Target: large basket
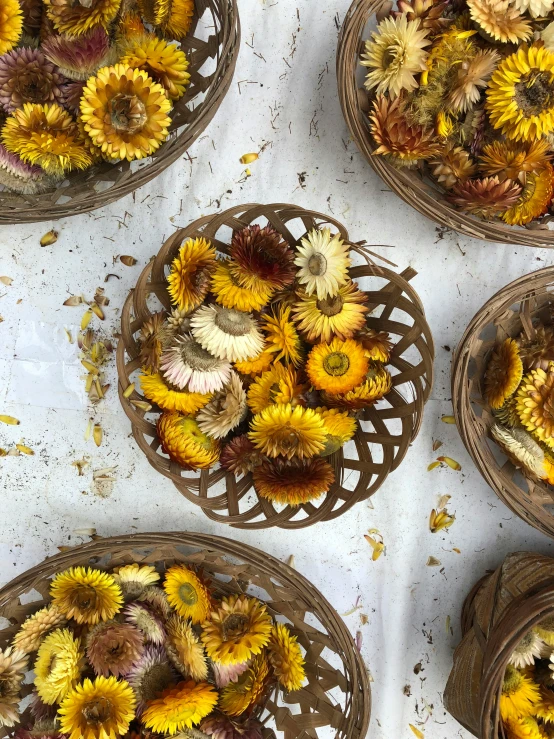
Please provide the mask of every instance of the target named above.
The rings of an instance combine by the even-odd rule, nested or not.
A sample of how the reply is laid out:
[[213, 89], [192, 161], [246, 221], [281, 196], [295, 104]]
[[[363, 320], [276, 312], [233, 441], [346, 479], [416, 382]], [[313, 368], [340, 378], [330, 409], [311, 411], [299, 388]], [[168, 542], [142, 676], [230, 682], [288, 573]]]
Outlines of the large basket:
[[480, 739], [497, 739], [503, 735], [499, 719], [499, 699], [504, 673], [513, 650], [531, 627], [554, 612], [554, 559], [537, 554], [521, 552], [508, 555], [501, 566], [493, 573], [480, 580], [471, 591], [465, 601], [462, 614], [462, 629], [463, 637], [454, 654], [454, 663], [444, 694], [444, 704], [448, 711], [469, 731]]
[[[339, 475], [328, 493], [317, 501], [297, 507], [285, 506], [278, 510], [270, 501], [259, 499], [254, 490], [250, 474], [239, 479], [224, 470], [187, 472], [162, 453], [154, 424], [159, 408], [148, 414], [132, 405], [123, 393], [140, 367], [138, 333], [142, 325], [152, 315], [154, 298], [167, 310], [171, 308], [166, 287], [166, 276], [169, 267], [184, 239], [202, 236], [211, 241], [219, 251], [225, 252], [233, 230], [241, 229], [254, 222], [264, 225], [268, 222], [293, 246], [313, 227], [328, 224], [348, 242], [348, 233], [345, 227], [333, 218], [291, 205], [276, 204], [272, 205], [240, 205], [220, 214], [203, 217], [172, 235], [165, 243], [156, 257], [144, 270], [123, 308], [120, 340], [117, 352], [120, 400], [132, 424], [133, 435], [152, 466], [169, 479], [188, 500], [200, 506], [211, 519], [243, 528], [265, 528], [269, 527], [298, 528], [338, 517], [356, 503], [373, 495], [391, 471], [398, 467], [420, 428], [424, 405], [429, 395], [432, 381], [434, 350], [432, 338], [419, 297], [407, 281], [417, 273], [409, 268], [401, 275], [370, 263], [350, 269], [352, 278], [371, 278], [369, 289], [362, 280], [361, 286], [369, 295], [369, 302], [373, 309], [367, 325], [377, 330], [389, 332], [396, 343], [390, 362], [393, 378], [393, 389], [378, 405], [363, 411], [364, 429], [359, 430], [353, 443], [348, 444], [339, 465], [344, 474], [342, 483]], [[131, 399], [142, 399], [136, 389]], [[353, 249], [363, 252], [358, 245], [352, 244]]]
[[179, 158], [198, 138], [213, 118], [231, 83], [240, 46], [240, 26], [236, 0], [195, 0], [195, 13], [192, 26], [180, 46], [189, 59], [190, 82], [185, 95], [173, 105], [169, 137], [151, 157], [139, 162], [122, 161], [115, 164], [103, 162], [83, 172], [70, 173], [56, 189], [37, 195], [22, 195], [5, 191], [0, 192], [0, 223], [36, 222], [60, 218], [87, 212], [115, 201], [147, 183]]
[[452, 396], [456, 423], [465, 446], [482, 475], [503, 502], [518, 516], [547, 535], [554, 537], [554, 513], [549, 510], [554, 504], [553, 489], [544, 482], [523, 477], [490, 437], [490, 428], [494, 419], [483, 399], [483, 379], [489, 355], [496, 342], [518, 336], [522, 330], [529, 330], [533, 319], [541, 317], [548, 323], [554, 314], [554, 267], [548, 267], [522, 277], [503, 288], [480, 309], [468, 326], [455, 352], [452, 368]]
[[[304, 739], [330, 736], [331, 728], [335, 739], [365, 739], [370, 717], [371, 701], [367, 672], [356, 646], [343, 621], [319, 591], [299, 573], [268, 554], [244, 544], [224, 538], [194, 533], [146, 533], [98, 540], [51, 557], [13, 580], [0, 590], [0, 614], [11, 623], [0, 631], [0, 644], [3, 648], [9, 644], [24, 619], [47, 602], [50, 581], [54, 574], [73, 566], [90, 566], [106, 569], [135, 562], [152, 564], [161, 572], [175, 562], [201, 566], [210, 577], [215, 588], [221, 594], [245, 592], [265, 601], [272, 616], [287, 623], [305, 651], [307, 684], [299, 690], [288, 694], [284, 702], [281, 695], [274, 691], [265, 702], [261, 720], [269, 726], [264, 731], [264, 739]], [[12, 730], [1, 728], [0, 737], [8, 735]], [[28, 694], [34, 686], [27, 684], [22, 687]]]
[[370, 132], [368, 113], [370, 109], [369, 96], [363, 85], [363, 69], [359, 63], [364, 43], [376, 25], [376, 14], [390, 5], [389, 0], [354, 0], [347, 13], [340, 32], [337, 54], [337, 73], [338, 89], [342, 110], [352, 138], [371, 166], [393, 192], [422, 214], [438, 224], [473, 237], [489, 241], [540, 247], [554, 247], [554, 231], [538, 229], [533, 230], [510, 226], [501, 222], [488, 222], [460, 212], [445, 200], [443, 190], [425, 175], [425, 170], [396, 169], [385, 158], [373, 154], [376, 147]]

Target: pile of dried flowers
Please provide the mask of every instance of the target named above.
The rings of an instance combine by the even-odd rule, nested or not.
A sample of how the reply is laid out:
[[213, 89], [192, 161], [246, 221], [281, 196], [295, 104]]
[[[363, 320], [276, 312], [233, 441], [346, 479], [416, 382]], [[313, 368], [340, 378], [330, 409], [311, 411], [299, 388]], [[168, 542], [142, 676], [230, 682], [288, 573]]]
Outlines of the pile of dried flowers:
[[189, 80], [188, 59], [177, 43], [185, 37], [190, 27], [194, 10], [194, 0], [18, 0], [3, 0], [0, 23], [0, 184], [16, 192], [32, 194], [52, 188], [70, 171], [86, 169], [102, 160], [110, 162], [141, 159], [154, 153], [167, 137], [173, 103], [184, 95]]
[[369, 69], [364, 86], [375, 94], [370, 115], [370, 128], [377, 147], [374, 153], [386, 157], [395, 167], [419, 167], [446, 191], [446, 199], [461, 210], [487, 220], [500, 219], [513, 226], [530, 224], [548, 211], [553, 193], [553, 169], [550, 161], [554, 144], [554, 31], [553, 0], [398, 0], [398, 8], [382, 19], [366, 46], [360, 63]]
[[524, 332], [516, 339], [508, 338], [495, 346], [488, 361], [484, 379], [484, 397], [496, 420], [491, 428], [491, 435], [510, 459], [524, 474], [532, 479], [542, 479], [554, 485], [554, 328], [536, 322], [530, 335]]
[[[285, 624], [274, 621], [263, 602], [243, 594], [220, 595], [201, 572], [176, 563], [161, 575], [154, 566], [131, 564], [108, 571], [75, 566], [54, 576], [50, 589], [51, 602], [26, 619], [8, 648], [0, 652], [0, 726], [11, 727], [19, 723], [14, 739], [31, 739], [38, 736], [53, 739], [155, 738], [169, 735], [199, 739], [262, 739], [261, 726], [256, 716], [276, 684], [286, 691], [299, 690], [305, 680], [304, 659], [299, 645]], [[19, 711], [22, 685], [30, 668], [34, 671], [33, 691], [29, 709], [21, 718]]]
[[554, 736], [554, 618], [550, 616], [543, 620], [527, 633], [513, 652], [504, 675], [499, 705], [501, 718], [507, 739], [549, 739]]
[[163, 411], [156, 424], [163, 451], [185, 469], [207, 469], [219, 464], [237, 476], [251, 473], [257, 495], [280, 504], [300, 505], [327, 492], [336, 477], [327, 459], [356, 434], [358, 414], [385, 396], [391, 390], [392, 378], [386, 367], [392, 347], [388, 334], [376, 332], [366, 325], [367, 296], [349, 277], [349, 245], [327, 228], [311, 230], [294, 250], [271, 226], [252, 225], [234, 233], [227, 254], [217, 254], [214, 246], [203, 238], [189, 239], [181, 247], [168, 276], [168, 290], [175, 310], [154, 314], [141, 330], [141, 353], [143, 369], [140, 382], [144, 396]]

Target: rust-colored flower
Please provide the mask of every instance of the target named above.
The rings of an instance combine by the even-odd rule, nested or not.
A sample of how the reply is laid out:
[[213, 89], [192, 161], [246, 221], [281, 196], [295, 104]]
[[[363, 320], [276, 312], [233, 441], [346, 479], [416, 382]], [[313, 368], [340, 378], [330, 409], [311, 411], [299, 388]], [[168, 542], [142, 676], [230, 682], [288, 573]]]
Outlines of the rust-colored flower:
[[519, 353], [523, 363], [524, 370], [539, 369], [547, 370], [550, 362], [554, 362], [554, 329], [540, 324], [534, 327], [534, 333], [528, 338], [523, 332], [517, 340], [519, 347]]
[[458, 183], [464, 183], [476, 173], [476, 166], [467, 151], [462, 146], [447, 146], [440, 156], [440, 157], [430, 162], [431, 171], [437, 181], [447, 189], [454, 187]]
[[540, 139], [531, 143], [525, 142], [518, 143], [513, 141], [495, 141], [484, 146], [479, 163], [480, 170], [487, 176], [498, 176], [500, 180], [508, 179], [517, 180], [521, 173], [527, 173], [544, 168], [551, 157], [549, 153], [550, 145], [548, 139]]
[[433, 158], [440, 154], [443, 145], [435, 139], [434, 131], [408, 122], [406, 118], [404, 101], [399, 97], [393, 101], [381, 95], [375, 99], [370, 117], [370, 126], [373, 137], [378, 146], [374, 154], [388, 156], [393, 164], [400, 166], [413, 166], [418, 160]]
[[254, 486], [259, 496], [273, 502], [295, 506], [314, 500], [328, 491], [335, 478], [332, 468], [325, 460], [318, 457], [307, 460], [301, 460], [294, 458], [288, 461], [282, 459], [268, 460], [254, 469], [253, 475]]
[[480, 179], [470, 179], [453, 187], [452, 192], [447, 195], [447, 199], [463, 211], [487, 219], [491, 218], [505, 211], [516, 203], [522, 193], [522, 187], [511, 179], [507, 179], [502, 182], [497, 176]]
[[236, 437], [226, 444], [221, 454], [220, 463], [222, 467], [238, 476], [245, 475], [250, 472], [261, 463], [263, 458], [260, 452], [254, 446], [245, 433], [243, 435]]
[[420, 27], [428, 30], [430, 36], [436, 35], [445, 30], [452, 21], [450, 18], [444, 17], [444, 12], [448, 3], [446, 2], [437, 2], [434, 0], [399, 0], [398, 5], [398, 11], [392, 11], [396, 17], [406, 12], [408, 21], [418, 19], [420, 20]]

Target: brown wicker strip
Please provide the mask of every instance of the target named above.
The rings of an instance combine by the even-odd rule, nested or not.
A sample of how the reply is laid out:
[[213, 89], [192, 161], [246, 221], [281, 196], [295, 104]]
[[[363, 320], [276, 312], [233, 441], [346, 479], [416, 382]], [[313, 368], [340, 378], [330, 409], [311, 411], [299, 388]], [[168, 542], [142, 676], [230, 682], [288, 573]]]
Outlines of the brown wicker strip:
[[[319, 591], [301, 574], [266, 553], [236, 541], [210, 535], [177, 533], [148, 533], [102, 539], [57, 554], [19, 576], [0, 589], [0, 616], [9, 619], [10, 624], [0, 630], [0, 646], [7, 647], [25, 617], [48, 602], [49, 581], [54, 574], [72, 566], [91, 566], [107, 569], [134, 562], [154, 564], [160, 572], [175, 562], [202, 566], [221, 594], [246, 592], [265, 601], [272, 616], [289, 622], [291, 630], [305, 651], [307, 684], [284, 698], [274, 690], [264, 706], [260, 720], [270, 725], [264, 731], [264, 739], [316, 739], [334, 730], [336, 739], [365, 739], [372, 707], [367, 671], [354, 642], [342, 619]], [[2, 728], [0, 738], [12, 732]], [[29, 684], [23, 687], [28, 694], [33, 686]]]
[[[375, 330], [389, 332], [397, 342], [392, 355], [393, 389], [379, 405], [366, 410], [363, 419], [367, 422], [355, 437], [355, 456], [344, 455], [336, 461], [341, 473], [328, 494], [319, 500], [297, 507], [287, 506], [278, 511], [269, 500], [258, 499], [252, 485], [251, 475], [238, 479], [221, 469], [215, 471], [187, 472], [162, 454], [154, 425], [159, 409], [154, 409], [155, 415], [146, 414], [122, 396], [133, 375], [140, 368], [139, 347], [136, 336], [142, 325], [151, 315], [153, 299], [157, 299], [167, 310], [171, 308], [166, 286], [167, 269], [183, 241], [190, 237], [204, 236], [225, 253], [232, 232], [254, 222], [271, 223], [293, 246], [314, 226], [329, 224], [348, 242], [348, 233], [344, 226], [331, 217], [286, 204], [241, 205], [219, 214], [203, 217], [172, 235], [165, 243], [156, 257], [144, 270], [123, 308], [120, 340], [117, 352], [120, 400], [132, 424], [133, 435], [152, 466], [169, 479], [188, 500], [200, 506], [211, 519], [243, 528], [265, 528], [269, 527], [298, 528], [338, 517], [356, 503], [373, 495], [390, 473], [398, 467], [420, 429], [424, 405], [430, 393], [433, 374], [434, 345], [419, 297], [408, 281], [416, 274], [411, 268], [400, 274], [370, 263], [350, 269], [354, 278], [371, 277], [376, 289], [367, 291], [374, 310], [367, 323]], [[355, 252], [364, 253], [358, 244], [350, 242]], [[130, 399], [142, 399], [136, 388]]]
[[550, 509], [554, 502], [553, 490], [548, 484], [524, 477], [500, 451], [498, 447], [489, 437], [489, 430], [494, 420], [483, 399], [482, 384], [489, 353], [496, 342], [519, 335], [531, 319], [540, 317], [547, 322], [551, 322], [554, 309], [554, 297], [551, 292], [554, 282], [554, 267], [548, 267], [522, 277], [503, 288], [480, 309], [468, 326], [456, 350], [452, 367], [452, 396], [456, 423], [465, 446], [482, 475], [498, 496], [514, 513], [547, 535], [554, 536], [554, 516]]
[[234, 72], [240, 44], [240, 25], [236, 0], [195, 0], [195, 14], [190, 31], [180, 46], [189, 59], [190, 83], [184, 96], [175, 103], [171, 116], [170, 136], [153, 156], [141, 162], [120, 162], [116, 164], [104, 162], [85, 171], [72, 173], [54, 190], [32, 196], [0, 191], [0, 224], [35, 222], [65, 217], [87, 212], [115, 201], [147, 183], [180, 157], [196, 141], [215, 115], [230, 85]]
[[498, 701], [504, 673], [512, 652], [522, 638], [532, 626], [554, 612], [554, 559], [537, 554], [521, 552], [508, 555], [501, 566], [493, 573], [482, 578], [470, 592], [463, 606], [462, 619], [463, 638], [454, 654], [454, 663], [444, 694], [444, 704], [448, 711], [470, 732], [481, 739], [497, 739], [503, 735], [500, 725]]
[[352, 138], [371, 166], [391, 190], [420, 213], [436, 223], [475, 238], [496, 242], [550, 248], [554, 247], [554, 231], [513, 227], [501, 222], [487, 222], [458, 211], [444, 199], [444, 191], [426, 175], [425, 169], [398, 169], [389, 164], [385, 158], [373, 154], [376, 147], [370, 132], [368, 113], [370, 106], [368, 95], [363, 86], [363, 72], [359, 62], [364, 43], [376, 25], [376, 16], [382, 9], [390, 6], [389, 0], [354, 0], [345, 17], [340, 33], [336, 61], [339, 98], [345, 119]]

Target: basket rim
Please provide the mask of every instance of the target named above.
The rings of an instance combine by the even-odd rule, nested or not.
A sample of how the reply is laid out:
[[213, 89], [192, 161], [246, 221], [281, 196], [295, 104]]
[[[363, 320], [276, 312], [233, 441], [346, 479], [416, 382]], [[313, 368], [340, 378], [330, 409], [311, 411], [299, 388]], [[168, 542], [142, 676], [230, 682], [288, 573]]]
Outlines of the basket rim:
[[[391, 395], [391, 407], [375, 412], [377, 424], [373, 432], [366, 432], [360, 428], [355, 438], [358, 456], [356, 462], [361, 481], [347, 495], [340, 484], [320, 499], [318, 509], [309, 503], [296, 507], [287, 506], [277, 513], [270, 503], [256, 496], [257, 504], [242, 514], [236, 509], [222, 515], [216, 511], [227, 509], [230, 481], [226, 481], [226, 493], [208, 499], [207, 492], [211, 483], [209, 475], [196, 477], [199, 494], [186, 489], [192, 478], [181, 477], [181, 468], [155, 456], [159, 445], [154, 428], [123, 394], [130, 383], [129, 377], [139, 367], [135, 335], [150, 313], [142, 293], [157, 295], [164, 281], [164, 269], [182, 241], [196, 234], [206, 235], [205, 226], [214, 234], [223, 226], [235, 228], [235, 224], [244, 224], [268, 217], [266, 211], [286, 224], [300, 218], [306, 227], [306, 218], [335, 226], [345, 241], [359, 250], [359, 243], [350, 240], [345, 226], [331, 216], [290, 204], [257, 204], [247, 203], [201, 218], [176, 231], [165, 241], [157, 255], [144, 269], [126, 300], [121, 315], [121, 337], [117, 348], [118, 386], [121, 403], [131, 422], [135, 439], [150, 463], [159, 472], [173, 481], [178, 489], [189, 501], [201, 506], [205, 514], [214, 520], [242, 528], [264, 528], [268, 526], [280, 526], [286, 528], [300, 528], [339, 516], [355, 504], [376, 492], [386, 477], [399, 466], [421, 427], [424, 406], [431, 392], [433, 379], [434, 344], [421, 300], [409, 281], [416, 273], [411, 267], [400, 273], [375, 265], [351, 268], [353, 276], [376, 276], [389, 285], [396, 306], [408, 313], [408, 324], [398, 324], [403, 330], [417, 334], [416, 338], [406, 338], [420, 353], [415, 365], [403, 359], [402, 332], [396, 346], [402, 349], [392, 363], [397, 368], [396, 385], [411, 390], [411, 399], [400, 390]], [[361, 454], [358, 445], [370, 447], [370, 436], [373, 442], [383, 447], [383, 461], [376, 470], [366, 464], [367, 471], [362, 468], [367, 454]], [[236, 494], [239, 500], [252, 490], [249, 475], [241, 478], [231, 493], [231, 501]], [[402, 423], [402, 433], [396, 435], [386, 428], [387, 411]], [[307, 514], [306, 518], [294, 520], [302, 509]], [[382, 288], [369, 294], [386, 295]], [[361, 275], [356, 274], [357, 270], [367, 270]], [[386, 307], [385, 297], [380, 305]]]
[[511, 226], [498, 222], [486, 222], [457, 210], [443, 199], [441, 190], [429, 183], [424, 185], [417, 176], [400, 171], [387, 162], [384, 157], [374, 155], [375, 145], [370, 141], [362, 109], [358, 103], [358, 90], [356, 79], [360, 47], [363, 40], [363, 32], [369, 20], [381, 9], [389, 4], [390, 0], [353, 0], [345, 16], [339, 35], [336, 59], [336, 69], [339, 98], [344, 118], [351, 136], [359, 150], [372, 168], [393, 192], [420, 214], [439, 225], [473, 238], [496, 243], [544, 248], [554, 248], [554, 230], [530, 229]]
[[[154, 179], [175, 162], [193, 145], [206, 129], [217, 113], [231, 85], [240, 49], [241, 29], [237, 0], [221, 0], [227, 9], [226, 22], [221, 31], [221, 37], [217, 45], [223, 50], [215, 69], [210, 74], [212, 81], [206, 91], [202, 104], [191, 110], [199, 112], [195, 119], [184, 124], [169, 135], [156, 152], [146, 159], [147, 163], [138, 167], [136, 171], [127, 170], [110, 187], [95, 193], [87, 192], [84, 197], [73, 198], [67, 203], [52, 203], [50, 199], [62, 197], [72, 188], [57, 189], [34, 195], [23, 195], [6, 192], [0, 193], [0, 202], [3, 195], [7, 203], [0, 205], [0, 224], [9, 225], [24, 223], [36, 223], [81, 215], [108, 205], [133, 192]], [[10, 194], [14, 201], [27, 200], [27, 205], [10, 205]], [[103, 182], [94, 173], [95, 182]], [[194, 102], [196, 96], [187, 102]], [[205, 0], [208, 4], [214, 0]]]
[[[464, 445], [481, 475], [499, 498], [514, 513], [531, 525], [550, 537], [554, 537], [554, 516], [545, 514], [544, 509], [529, 497], [524, 495], [525, 491], [504, 473], [493, 457], [493, 465], [485, 454], [489, 449], [486, 441], [489, 437], [485, 434], [477, 431], [476, 417], [470, 392], [469, 364], [472, 357], [471, 346], [474, 341], [478, 342], [480, 336], [487, 326], [491, 326], [506, 313], [511, 306], [523, 302], [528, 298], [546, 293], [548, 285], [554, 284], [554, 265], [550, 265], [518, 278], [500, 289], [480, 307], [469, 323], [457, 346], [453, 356], [451, 368], [451, 392], [455, 422]], [[503, 491], [501, 487], [505, 487], [509, 497]], [[536, 485], [545, 487], [543, 482]]]

